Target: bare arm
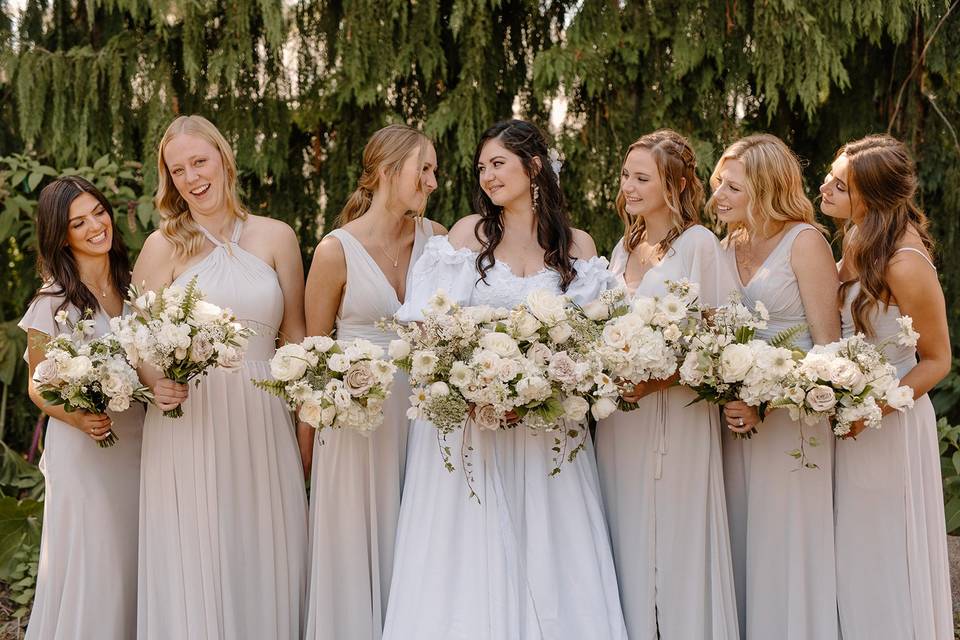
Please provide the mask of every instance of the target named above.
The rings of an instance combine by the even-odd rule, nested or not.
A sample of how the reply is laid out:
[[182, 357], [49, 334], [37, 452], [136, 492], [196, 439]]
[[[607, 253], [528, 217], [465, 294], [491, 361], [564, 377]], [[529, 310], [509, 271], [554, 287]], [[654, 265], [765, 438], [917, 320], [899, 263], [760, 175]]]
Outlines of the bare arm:
[[305, 336], [304, 301], [304, 276], [299, 242], [291, 227], [280, 222], [276, 227], [276, 249], [274, 255], [274, 262], [283, 298], [283, 316], [279, 330], [279, 339], [281, 343], [291, 342], [296, 343], [302, 341]]
[[841, 325], [837, 301], [839, 279], [833, 256], [823, 237], [814, 229], [806, 229], [798, 234], [793, 244], [791, 255], [791, 266], [798, 282], [802, 304], [812, 339], [815, 344], [827, 344], [840, 339]]
[[579, 229], [572, 229], [572, 237], [571, 256], [575, 259], [579, 259], [588, 260], [598, 255], [595, 243], [592, 237], [586, 232]]
[[42, 397], [36, 388], [33, 379], [33, 375], [37, 365], [45, 359], [45, 346], [51, 337], [35, 329], [28, 329], [28, 348], [29, 370], [28, 394], [32, 402], [46, 414], [80, 430], [96, 441], [104, 440], [110, 433], [112, 421], [107, 414], [94, 414], [84, 410], [67, 412], [62, 405], [50, 405]]
[[887, 281], [902, 315], [912, 316], [914, 328], [919, 334], [917, 346], [919, 361], [901, 380], [902, 384], [910, 386], [914, 391], [914, 397], [918, 398], [930, 390], [949, 373], [951, 365], [951, 349], [944, 297], [937, 274], [922, 257], [912, 252], [903, 252], [896, 255], [889, 265], [887, 272]]

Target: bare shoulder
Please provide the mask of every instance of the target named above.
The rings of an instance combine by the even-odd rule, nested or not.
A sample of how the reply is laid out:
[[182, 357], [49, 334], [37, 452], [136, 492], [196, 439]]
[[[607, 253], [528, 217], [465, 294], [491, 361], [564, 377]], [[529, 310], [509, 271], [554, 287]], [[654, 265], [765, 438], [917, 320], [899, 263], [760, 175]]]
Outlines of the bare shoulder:
[[474, 251], [479, 251], [482, 247], [475, 233], [476, 227], [481, 218], [479, 214], [470, 214], [457, 221], [451, 228], [447, 235], [450, 243], [454, 248], [467, 248]]
[[291, 226], [284, 221], [269, 217], [250, 214], [247, 218], [246, 223], [250, 232], [254, 233], [259, 238], [264, 238], [281, 242], [296, 241], [297, 237]]
[[160, 230], [156, 230], [148, 235], [139, 254], [139, 258], [146, 259], [157, 259], [164, 260], [172, 258], [175, 252], [174, 246], [164, 234]]
[[572, 237], [571, 255], [576, 259], [588, 259], [598, 256], [595, 243], [591, 235], [582, 229], [571, 229]]
[[829, 251], [829, 246], [824, 235], [819, 230], [812, 226], [808, 226], [800, 230], [794, 239], [792, 245], [792, 249], [796, 252], [802, 254], [809, 252], [815, 252], [819, 255]]
[[426, 222], [431, 226], [433, 235], [448, 235], [448, 230], [440, 223], [426, 218]]

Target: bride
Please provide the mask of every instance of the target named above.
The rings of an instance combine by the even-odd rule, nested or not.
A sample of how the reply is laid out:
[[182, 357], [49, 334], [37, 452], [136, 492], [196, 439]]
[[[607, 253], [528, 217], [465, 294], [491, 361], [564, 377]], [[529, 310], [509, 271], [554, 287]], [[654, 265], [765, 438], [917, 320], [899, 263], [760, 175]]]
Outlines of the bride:
[[[553, 438], [521, 428], [481, 431], [471, 422], [446, 441], [457, 452], [463, 436], [472, 450], [471, 480], [480, 501], [470, 499], [461, 471], [451, 474], [445, 469], [438, 448], [436, 428], [421, 419], [412, 424], [396, 548], [394, 573], [384, 632], [384, 640], [437, 640], [626, 639], [625, 630], [591, 442], [554, 477], [550, 477]], [[408, 299], [396, 315], [402, 321], [417, 321], [431, 294], [442, 288], [459, 304], [513, 307], [537, 288], [564, 294], [580, 304], [594, 299], [609, 283], [605, 260], [597, 257], [593, 240], [583, 231], [572, 229], [542, 132], [526, 121], [512, 120], [496, 124], [483, 134], [474, 157], [479, 189], [474, 198], [475, 214], [458, 221], [447, 237], [431, 237], [415, 267]]]

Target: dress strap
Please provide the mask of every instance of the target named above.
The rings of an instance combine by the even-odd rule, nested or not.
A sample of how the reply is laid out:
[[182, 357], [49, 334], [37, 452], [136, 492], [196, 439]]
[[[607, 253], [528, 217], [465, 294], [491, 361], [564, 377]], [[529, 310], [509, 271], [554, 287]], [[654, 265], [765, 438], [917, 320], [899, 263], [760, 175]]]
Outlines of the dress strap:
[[205, 237], [216, 247], [221, 247], [225, 248], [228, 254], [233, 255], [230, 245], [233, 244], [237, 244], [242, 233], [243, 225], [243, 221], [238, 219], [235, 224], [234, 229], [229, 240], [226, 242], [221, 241], [202, 225], [198, 224], [197, 226]]
[[241, 219], [237, 219], [234, 230], [229, 241], [234, 244], [238, 244], [240, 238], [242, 234], [243, 226], [243, 222]]
[[913, 247], [901, 247], [894, 252], [894, 254], [906, 251], [914, 252], [921, 256], [936, 272], [936, 267], [925, 253]]
[[202, 225], [197, 224], [197, 226], [203, 235], [213, 244], [218, 247], [223, 246], [224, 243], [216, 237]]

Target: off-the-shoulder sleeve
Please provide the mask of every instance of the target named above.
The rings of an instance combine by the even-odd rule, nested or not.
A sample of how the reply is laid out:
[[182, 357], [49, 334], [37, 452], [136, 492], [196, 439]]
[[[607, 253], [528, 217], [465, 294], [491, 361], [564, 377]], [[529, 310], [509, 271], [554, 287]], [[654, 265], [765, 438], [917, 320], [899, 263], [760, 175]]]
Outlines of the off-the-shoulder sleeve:
[[587, 260], [578, 260], [573, 264], [578, 275], [568, 287], [566, 293], [575, 303], [583, 305], [597, 298], [601, 292], [611, 287], [614, 282], [614, 275], [608, 270], [609, 264], [605, 257], [594, 257]]
[[455, 249], [445, 236], [436, 235], [429, 238], [422, 253], [413, 268], [405, 302], [395, 314], [395, 318], [402, 322], [418, 321], [423, 319], [423, 311], [432, 295], [438, 290], [443, 289], [450, 298], [461, 304], [468, 302], [478, 277], [475, 266], [476, 254], [468, 249]]
[[703, 306], [714, 307], [727, 303], [731, 293], [739, 289], [730, 264], [716, 236], [706, 228], [698, 225], [687, 230], [684, 234], [684, 242], [674, 244], [683, 253], [689, 279], [700, 284], [700, 301]]
[[614, 277], [619, 277], [625, 272], [627, 259], [627, 254], [623, 247], [624, 241], [622, 237], [612, 251], [610, 256], [608, 269]]

